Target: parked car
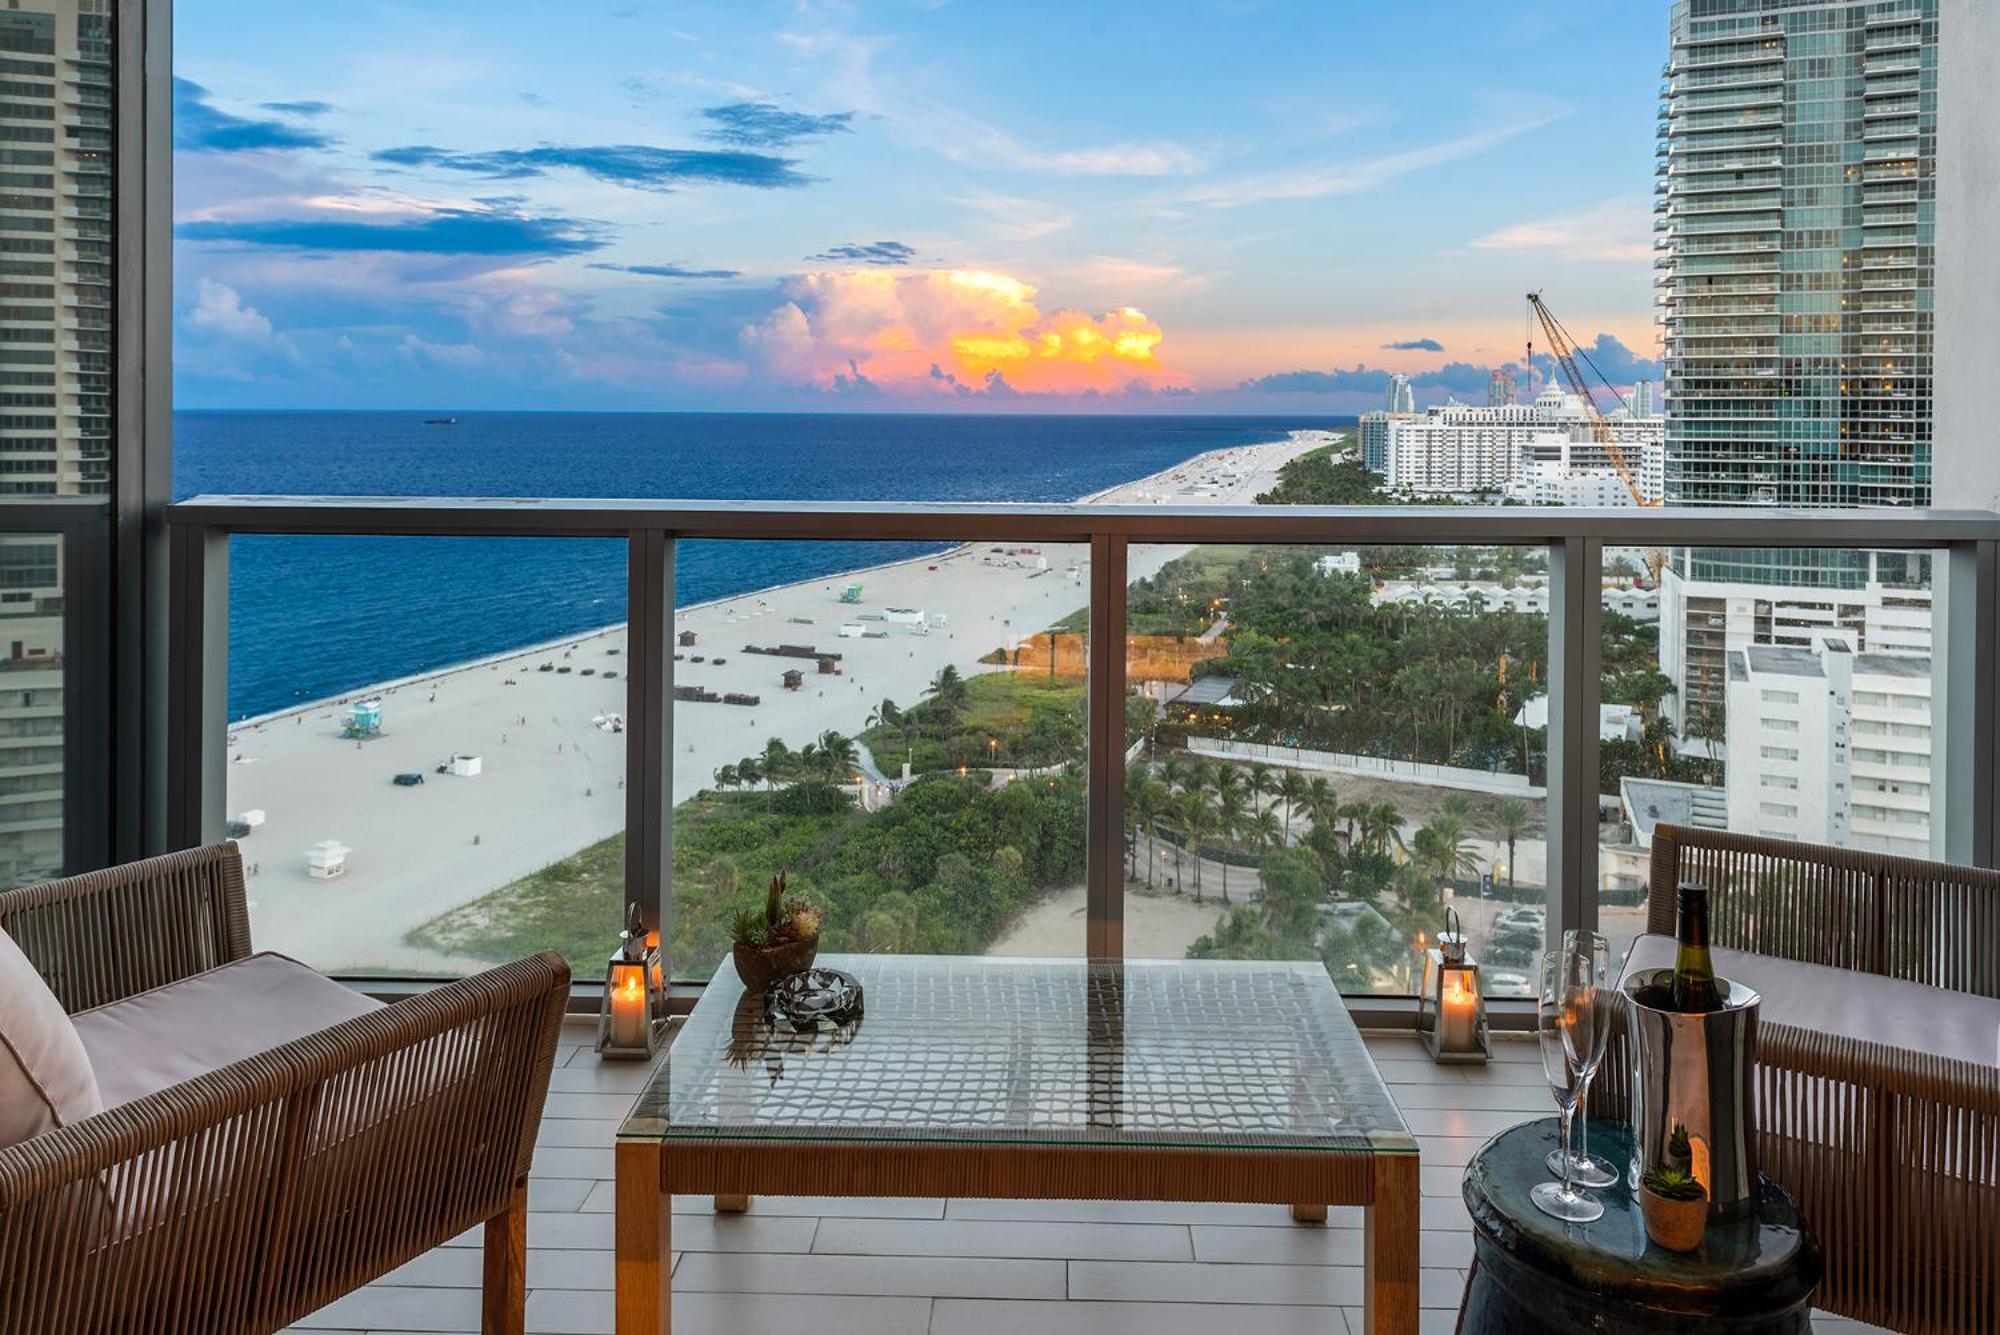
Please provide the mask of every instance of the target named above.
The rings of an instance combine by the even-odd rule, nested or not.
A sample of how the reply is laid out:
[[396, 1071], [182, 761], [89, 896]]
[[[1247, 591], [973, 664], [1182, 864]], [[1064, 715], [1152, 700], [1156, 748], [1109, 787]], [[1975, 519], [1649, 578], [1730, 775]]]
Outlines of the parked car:
[[1495, 971], [1482, 974], [1483, 988], [1487, 997], [1502, 998], [1526, 998], [1535, 995], [1534, 988], [1525, 974], [1512, 971]]
[[425, 782], [425, 776], [419, 772], [402, 772], [393, 776], [392, 781], [396, 786], [409, 787], [421, 785]]

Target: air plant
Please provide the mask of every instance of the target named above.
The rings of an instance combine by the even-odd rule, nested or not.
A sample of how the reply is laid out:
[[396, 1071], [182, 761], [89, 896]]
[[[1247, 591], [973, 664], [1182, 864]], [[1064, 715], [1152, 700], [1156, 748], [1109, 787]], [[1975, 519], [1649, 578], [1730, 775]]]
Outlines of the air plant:
[[731, 920], [731, 937], [734, 944], [752, 948], [770, 948], [818, 938], [822, 919], [821, 911], [803, 902], [786, 896], [787, 873], [781, 872], [770, 881], [762, 915], [753, 909], [740, 909]]

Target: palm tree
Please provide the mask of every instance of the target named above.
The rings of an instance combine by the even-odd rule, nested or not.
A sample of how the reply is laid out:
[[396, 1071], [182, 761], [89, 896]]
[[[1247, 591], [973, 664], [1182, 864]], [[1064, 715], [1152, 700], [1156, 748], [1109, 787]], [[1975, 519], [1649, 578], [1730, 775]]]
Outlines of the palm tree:
[[1390, 803], [1384, 802], [1362, 807], [1358, 815], [1359, 826], [1362, 843], [1377, 855], [1386, 856], [1392, 847], [1403, 847], [1400, 812]]
[[[739, 783], [746, 787], [753, 787], [767, 778], [764, 768], [756, 757], [744, 757], [736, 763], [735, 767]], [[770, 800], [767, 792], [767, 809]]]
[[1274, 848], [1282, 848], [1285, 843], [1285, 827], [1272, 808], [1264, 808], [1246, 818], [1243, 829], [1253, 847], [1259, 855], [1261, 864]]
[[762, 770], [767, 786], [774, 788], [778, 781], [788, 777], [793, 770], [794, 755], [781, 738], [772, 737], [767, 740], [762, 756]]
[[1290, 839], [1295, 805], [1303, 803], [1309, 794], [1309, 783], [1298, 770], [1286, 769], [1279, 778], [1277, 792], [1285, 807], [1284, 829], [1288, 842]]
[[1248, 767], [1248, 787], [1254, 799], [1273, 795], [1276, 791], [1276, 782], [1269, 764], [1257, 760]]
[[1186, 791], [1178, 799], [1179, 815], [1183, 828], [1183, 840], [1188, 851], [1192, 852], [1194, 859], [1196, 902], [1203, 902], [1203, 875], [1202, 844], [1214, 828], [1214, 817], [1209, 807], [1205, 793], [1198, 791]]
[[956, 721], [967, 705], [969, 694], [965, 681], [954, 665], [947, 664], [938, 671], [931, 681], [928, 692], [932, 704], [943, 716], [947, 726]]
[[1148, 848], [1146, 860], [1148, 874], [1146, 881], [1149, 890], [1153, 889], [1155, 868], [1157, 861], [1158, 825], [1160, 819], [1167, 811], [1170, 798], [1162, 784], [1149, 778], [1144, 778], [1130, 804], [1140, 827], [1148, 835]]
[[737, 765], [725, 764], [716, 768], [713, 773], [714, 786], [719, 790], [727, 790], [736, 788], [741, 782]]
[[[1224, 842], [1222, 864], [1222, 894], [1224, 905], [1231, 903], [1228, 887], [1228, 874], [1233, 844], [1244, 825], [1250, 805], [1250, 796], [1240, 784], [1233, 782], [1219, 783], [1217, 787], [1216, 827]], [[1234, 773], [1233, 767], [1224, 766], [1223, 773]]]
[[1495, 805], [1490, 820], [1490, 831], [1507, 847], [1507, 885], [1512, 890], [1515, 880], [1516, 842], [1529, 832], [1532, 826], [1532, 815], [1528, 804], [1518, 799], [1506, 799]]
[[1715, 744], [1724, 741], [1726, 737], [1726, 718], [1724, 708], [1716, 702], [1704, 702], [1687, 711], [1682, 733], [1689, 741], [1701, 741], [1707, 744], [1704, 749], [1706, 754], [1713, 758], [1715, 754]]
[[818, 739], [820, 765], [824, 777], [831, 783], [842, 783], [855, 774], [858, 764], [858, 752], [853, 740], [835, 730], [825, 730]]

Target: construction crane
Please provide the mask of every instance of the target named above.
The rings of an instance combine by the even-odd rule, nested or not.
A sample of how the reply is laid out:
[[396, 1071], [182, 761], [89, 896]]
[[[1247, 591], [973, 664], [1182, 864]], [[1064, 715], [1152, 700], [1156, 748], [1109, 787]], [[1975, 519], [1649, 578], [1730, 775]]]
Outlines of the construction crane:
[[[1551, 357], [1571, 391], [1580, 399], [1586, 420], [1593, 437], [1630, 494], [1636, 507], [1651, 508], [1662, 506], [1662, 498], [1646, 496], [1610, 426], [1598, 406], [1592, 385], [1586, 380], [1579, 365], [1579, 358], [1616, 399], [1617, 391], [1591, 360], [1588, 353], [1579, 348], [1559, 319], [1548, 309], [1539, 292], [1528, 292], [1525, 297], [1545, 336]], [[1668, 559], [1664, 549], [1648, 549], [1644, 559], [1655, 590], [1659, 590], [1661, 573]], [[1527, 341], [1527, 364], [1531, 369], [1534, 363], [1532, 328]]]

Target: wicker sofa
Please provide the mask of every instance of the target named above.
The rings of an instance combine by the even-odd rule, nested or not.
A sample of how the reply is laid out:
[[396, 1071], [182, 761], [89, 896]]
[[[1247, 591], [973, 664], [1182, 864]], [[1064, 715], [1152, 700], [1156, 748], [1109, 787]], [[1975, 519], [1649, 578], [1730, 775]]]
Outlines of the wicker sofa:
[[[383, 1006], [345, 991], [281, 956], [251, 954], [241, 861], [229, 843], [0, 894], [0, 925], [18, 944], [85, 1037], [100, 1072], [105, 1110], [0, 1150], [0, 1335], [273, 1332], [475, 1225], [485, 1225], [484, 1329], [519, 1332], [523, 1324], [526, 1180], [568, 989], [569, 969], [557, 955], [537, 956]], [[290, 1025], [306, 1033], [240, 1057], [226, 1050]], [[160, 1089], [158, 1073], [219, 1060], [235, 1058]], [[188, 1022], [198, 1016], [228, 1018], [220, 1026]]]
[[[1904, 1331], [2000, 1333], [2000, 938], [2000, 872], [1663, 824], [1653, 836], [1647, 935], [1634, 944], [1632, 962], [1669, 962], [1677, 883], [1690, 878], [1709, 886], [1717, 971], [1765, 992], [1757, 1054], [1756, 1090], [1759, 1167], [1794, 1194], [1824, 1245], [1827, 1270], [1818, 1305], [1844, 1315]], [[1629, 1101], [1629, 1056], [1621, 1033], [1593, 1092], [1594, 1112], [1621, 1115]]]

